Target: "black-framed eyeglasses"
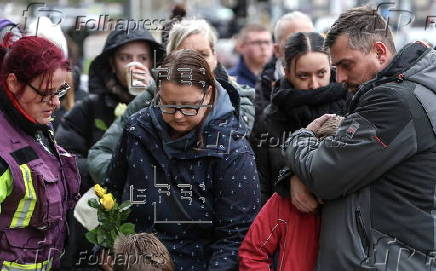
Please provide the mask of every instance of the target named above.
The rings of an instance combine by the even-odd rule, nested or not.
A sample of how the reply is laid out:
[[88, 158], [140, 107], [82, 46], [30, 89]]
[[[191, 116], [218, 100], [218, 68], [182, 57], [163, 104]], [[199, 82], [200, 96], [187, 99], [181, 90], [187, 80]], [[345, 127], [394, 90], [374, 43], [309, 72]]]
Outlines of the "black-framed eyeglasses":
[[30, 83], [25, 83], [30, 87], [40, 96], [41, 96], [41, 102], [47, 102], [52, 100], [54, 96], [58, 96], [60, 98], [64, 96], [71, 87], [66, 83], [62, 84], [59, 89], [53, 93], [47, 94], [31, 85]]
[[159, 94], [159, 92], [156, 96], [153, 103], [153, 106], [158, 107], [160, 108], [163, 113], [170, 114], [174, 114], [178, 111], [179, 111], [185, 116], [195, 116], [197, 115], [200, 108], [209, 108], [214, 106], [209, 104], [208, 105], [204, 105], [203, 103], [207, 92], [205, 92], [202, 99], [199, 103], [200, 104], [188, 105], [167, 105], [163, 104], [162, 100]]

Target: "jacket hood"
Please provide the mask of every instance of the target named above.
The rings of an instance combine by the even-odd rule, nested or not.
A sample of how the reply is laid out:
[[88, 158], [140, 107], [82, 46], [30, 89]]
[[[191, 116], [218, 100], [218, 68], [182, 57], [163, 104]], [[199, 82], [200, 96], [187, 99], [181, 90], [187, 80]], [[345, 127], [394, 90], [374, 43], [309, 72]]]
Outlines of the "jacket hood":
[[[161, 45], [158, 43], [156, 41], [150, 33], [149, 31], [145, 30], [128, 31], [120, 30], [113, 30], [108, 36], [105, 43], [102, 53], [96, 57], [96, 59], [92, 62], [97, 65], [98, 65], [100, 61], [107, 61], [108, 56], [110, 56], [116, 49], [125, 44], [136, 41], [145, 41], [150, 45], [152, 52], [156, 51], [156, 59], [158, 63], [164, 56], [165, 52]], [[104, 63], [108, 65], [108, 62]]]
[[229, 95], [231, 102], [235, 109], [237, 115], [239, 116], [240, 114], [240, 96], [238, 91], [232, 84], [230, 80], [231, 80], [229, 76], [227, 71], [222, 64], [218, 62], [214, 72], [215, 77], [219, 84], [226, 90]]
[[114, 53], [116, 49], [125, 44], [136, 41], [145, 41], [150, 45], [152, 52], [156, 52], [156, 62], [159, 63], [162, 59], [165, 53], [165, 52], [161, 45], [157, 43], [149, 31], [143, 30], [132, 31], [128, 32], [123, 30], [115, 30], [110, 33], [106, 40], [106, 42], [102, 52], [91, 62], [89, 72], [89, 89], [91, 94], [100, 94], [112, 91], [106, 87], [108, 79], [113, 77], [112, 69], [108, 58]]
[[226, 90], [223, 88], [219, 82], [216, 82], [216, 95], [214, 103], [214, 106], [211, 111], [206, 118], [202, 126], [204, 127], [206, 126], [212, 121], [216, 119], [221, 118], [227, 114], [235, 111], [235, 109], [232, 104], [230, 97]]
[[436, 76], [436, 52], [434, 49], [428, 48], [423, 49], [421, 44], [413, 44], [411, 50], [417, 56], [414, 64], [408, 69], [404, 72], [404, 77], [408, 80], [422, 85], [436, 93], [436, 86], [435, 82]]
[[[131, 132], [147, 146], [157, 145], [161, 145], [166, 156], [182, 159], [191, 159], [206, 156], [221, 157], [243, 144], [238, 142], [244, 137], [246, 131], [245, 127], [240, 122], [230, 98], [226, 90], [217, 82], [217, 93], [213, 107], [200, 126], [182, 137], [173, 140], [170, 136], [171, 127], [163, 120], [161, 110], [157, 107], [150, 106], [139, 112], [140, 116], [133, 118], [139, 125], [135, 125], [135, 121], [132, 126], [140, 127], [140, 129], [132, 129]], [[144, 132], [150, 136], [143, 137]]]
[[379, 72], [375, 78], [363, 84], [361, 88], [364, 90], [371, 89], [376, 85], [386, 82], [393, 81], [397, 79], [401, 80], [406, 79], [423, 85], [430, 89], [434, 90], [434, 79], [436, 75], [436, 68], [434, 64], [436, 60], [436, 51], [419, 42], [407, 44], [395, 56], [391, 62], [386, 68]]

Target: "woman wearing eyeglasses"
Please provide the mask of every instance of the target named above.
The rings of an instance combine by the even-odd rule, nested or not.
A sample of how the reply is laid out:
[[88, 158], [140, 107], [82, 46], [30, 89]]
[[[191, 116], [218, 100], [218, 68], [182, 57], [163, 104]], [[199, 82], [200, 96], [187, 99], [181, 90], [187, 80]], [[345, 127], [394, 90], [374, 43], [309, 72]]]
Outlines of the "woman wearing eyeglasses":
[[159, 70], [158, 78], [159, 86], [158, 92], [152, 104], [132, 116], [125, 129], [118, 149], [109, 167], [105, 185], [120, 199], [130, 199], [134, 203], [130, 221], [135, 223], [137, 232], [154, 232], [168, 249], [174, 261], [177, 270], [237, 270], [237, 250], [260, 205], [260, 193], [253, 152], [244, 136], [247, 127], [241, 124], [230, 95], [216, 80], [205, 59], [195, 50], [178, 50], [167, 56]]
[[[212, 26], [204, 20], [200, 19], [185, 19], [173, 25], [169, 35], [168, 43], [166, 48], [167, 55], [176, 50], [185, 49], [190, 49], [198, 51], [205, 58], [214, 74], [216, 79], [227, 92], [232, 93], [237, 93], [240, 95], [231, 95], [233, 103], [237, 104], [237, 111], [240, 115], [248, 129], [247, 135], [249, 135], [254, 123], [254, 115], [255, 111], [254, 102], [254, 89], [244, 85], [237, 84], [228, 74], [223, 65], [218, 62], [216, 48], [217, 36]], [[89, 172], [95, 182], [100, 183], [103, 181], [109, 163], [116, 146], [120, 140], [121, 134], [129, 116], [143, 108], [155, 95], [157, 89], [150, 87], [147, 91], [139, 95], [130, 103], [122, 116], [116, 120], [108, 129], [104, 135], [90, 150], [88, 154], [88, 164]], [[153, 96], [148, 94], [153, 92]]]
[[58, 265], [60, 258], [64, 251], [64, 244], [67, 232], [66, 217], [67, 210], [72, 209], [77, 199], [80, 182], [75, 158], [57, 145], [54, 140], [50, 122], [54, 111], [60, 104], [59, 98], [67, 92], [69, 87], [66, 83], [66, 78], [69, 71], [68, 63], [61, 49], [46, 39], [38, 37], [24, 37], [11, 45], [8, 41], [0, 45], [0, 122], [1, 135], [0, 140], [0, 270], [50, 270]]

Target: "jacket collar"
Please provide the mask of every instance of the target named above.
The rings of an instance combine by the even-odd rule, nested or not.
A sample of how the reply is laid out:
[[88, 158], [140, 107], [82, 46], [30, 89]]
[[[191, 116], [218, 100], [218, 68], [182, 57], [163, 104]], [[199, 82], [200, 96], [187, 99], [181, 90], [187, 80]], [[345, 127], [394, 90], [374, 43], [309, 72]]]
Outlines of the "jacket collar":
[[255, 82], [256, 81], [256, 77], [254, 73], [246, 66], [243, 56], [240, 56], [239, 61], [236, 67], [236, 72], [247, 80], [251, 82]]
[[386, 77], [390, 77], [395, 76], [401, 73], [403, 73], [407, 70], [416, 65], [416, 64], [421, 58], [425, 56], [425, 53], [432, 49], [427, 47], [421, 43], [409, 43], [401, 50], [396, 54], [391, 62], [388, 66], [378, 73], [375, 79], [378, 80]]

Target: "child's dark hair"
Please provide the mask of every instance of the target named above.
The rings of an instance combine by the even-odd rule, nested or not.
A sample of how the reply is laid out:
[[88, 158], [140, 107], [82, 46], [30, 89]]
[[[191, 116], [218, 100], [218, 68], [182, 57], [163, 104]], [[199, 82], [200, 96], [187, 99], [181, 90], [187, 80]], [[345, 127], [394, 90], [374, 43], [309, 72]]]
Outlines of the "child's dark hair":
[[290, 36], [285, 45], [285, 60], [284, 58], [285, 64], [285, 69], [289, 70], [293, 59], [306, 54], [310, 52], [319, 52], [328, 55], [328, 52], [324, 48], [323, 43], [324, 45], [324, 39], [319, 33], [315, 32], [297, 32]]
[[113, 271], [141, 271], [145, 270], [150, 271], [174, 271], [174, 265], [170, 255], [166, 248], [158, 239], [154, 234], [144, 233], [128, 235], [121, 235], [115, 240], [114, 247], [114, 252]]

